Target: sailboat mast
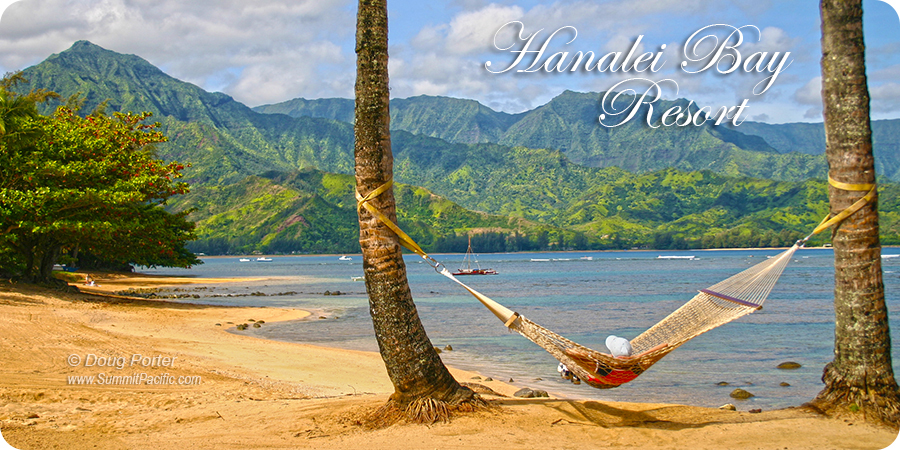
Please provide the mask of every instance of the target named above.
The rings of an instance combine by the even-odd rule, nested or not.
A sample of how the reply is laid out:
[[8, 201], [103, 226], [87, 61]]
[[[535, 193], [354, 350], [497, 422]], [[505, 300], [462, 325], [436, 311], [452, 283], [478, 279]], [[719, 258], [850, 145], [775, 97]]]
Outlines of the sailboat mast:
[[464, 259], [466, 264], [466, 268], [467, 270], [471, 270], [471, 262], [470, 258], [472, 258], [471, 235], [468, 235], [468, 245], [466, 254]]

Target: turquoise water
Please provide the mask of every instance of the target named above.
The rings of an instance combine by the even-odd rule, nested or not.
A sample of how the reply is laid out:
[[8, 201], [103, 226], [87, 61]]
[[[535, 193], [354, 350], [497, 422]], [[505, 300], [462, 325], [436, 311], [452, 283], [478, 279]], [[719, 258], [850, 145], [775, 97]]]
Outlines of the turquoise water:
[[[740, 409], [794, 407], [813, 398], [822, 389], [821, 374], [824, 365], [833, 359], [834, 320], [833, 305], [833, 252], [828, 249], [802, 249], [795, 254], [762, 310], [711, 331], [686, 343], [629, 384], [608, 391], [573, 385], [557, 376], [555, 358], [517, 334], [508, 332], [502, 324], [467, 293], [413, 256], [407, 257], [410, 284], [422, 321], [433, 343], [442, 348], [450, 343], [454, 350], [440, 355], [448, 364], [519, 385], [543, 389], [562, 397], [620, 401], [665, 402], [705, 406], [733, 403]], [[725, 251], [530, 253], [479, 255], [481, 266], [497, 269], [500, 275], [463, 278], [465, 283], [536, 322], [583, 345], [605, 351], [604, 341], [610, 333], [632, 339], [704, 289], [779, 252], [775, 250], [729, 250]], [[206, 258], [204, 264], [189, 270], [169, 269], [143, 270], [150, 273], [207, 277], [284, 277], [256, 283], [208, 285], [193, 302], [225, 305], [294, 307], [315, 311], [310, 320], [272, 324], [245, 332], [264, 338], [377, 351], [363, 283], [350, 278], [362, 275], [361, 257], [341, 262], [336, 256], [274, 257], [272, 262], [241, 262], [236, 258]], [[900, 257], [883, 259], [885, 285], [893, 342], [898, 342], [900, 304]], [[729, 393], [738, 386], [757, 396], [745, 401], [730, 399]], [[463, 255], [434, 255], [452, 269], [459, 264]], [[796, 361], [804, 367], [789, 372], [774, 368], [783, 361]], [[892, 351], [895, 373], [900, 369], [900, 352]], [[269, 296], [224, 297], [261, 291]], [[695, 257], [691, 259], [658, 259], [659, 255]], [[885, 248], [884, 255], [900, 254], [900, 249]], [[340, 291], [347, 295], [323, 296], [324, 291]]]

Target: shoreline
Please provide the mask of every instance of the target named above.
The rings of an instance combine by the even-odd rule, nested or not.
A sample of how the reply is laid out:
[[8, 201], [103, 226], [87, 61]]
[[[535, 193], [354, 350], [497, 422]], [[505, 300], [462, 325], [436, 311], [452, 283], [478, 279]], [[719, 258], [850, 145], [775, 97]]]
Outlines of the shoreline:
[[[145, 448], [155, 450], [236, 446], [247, 448], [349, 448], [394, 449], [400, 441], [407, 448], [489, 447], [503, 449], [591, 446], [645, 447], [648, 441], [662, 448], [739, 448], [751, 445], [767, 448], [884, 448], [897, 437], [896, 431], [872, 426], [851, 418], [827, 419], [800, 407], [754, 414], [671, 404], [606, 402], [582, 400], [532, 399], [486, 396], [496, 410], [457, 417], [450, 423], [427, 426], [404, 425], [370, 431], [355, 424], [359, 417], [381, 406], [393, 391], [379, 354], [270, 340], [226, 331], [237, 323], [303, 319], [309, 311], [269, 307], [232, 307], [66, 293], [26, 286], [0, 284], [0, 311], [10, 332], [0, 336], [0, 399], [0, 430], [7, 442], [19, 449]], [[202, 379], [194, 385], [80, 385], [66, 383], [70, 376], [90, 376], [103, 372], [126, 375], [141, 371], [159, 377]], [[89, 354], [112, 359], [137, 355], [172, 359], [172, 363], [161, 367], [127, 367], [120, 369], [85, 364]], [[476, 381], [508, 396], [511, 386], [495, 381]], [[465, 383], [477, 374], [449, 368], [456, 379]], [[73, 365], [67, 358], [77, 354], [83, 362]], [[173, 277], [153, 277], [154, 284]], [[131, 281], [142, 281], [138, 273]]]
[[[556, 250], [534, 251], [510, 252], [476, 252], [481, 255], [522, 254], [535, 253], [560, 254], [583, 253], [587, 252], [596, 253], [619, 252], [669, 252], [712, 251], [725, 251], [746, 250], [750, 251], [773, 250], [785, 250], [791, 247], [761, 247], [739, 248], [715, 248], [693, 249], [678, 250], [668, 249], [629, 249], [607, 250]], [[356, 253], [336, 254], [328, 253], [326, 254], [264, 254], [242, 255], [209, 255], [197, 256], [203, 259], [248, 258], [255, 257], [332, 257], [349, 256], [355, 258], [361, 258], [362, 254]], [[465, 252], [435, 252], [431, 255], [465, 255]], [[807, 247], [805, 249], [830, 249], [830, 246]], [[900, 246], [882, 246], [882, 248], [895, 248], [900, 249]], [[414, 253], [408, 253], [404, 252], [404, 255], [414, 255]]]

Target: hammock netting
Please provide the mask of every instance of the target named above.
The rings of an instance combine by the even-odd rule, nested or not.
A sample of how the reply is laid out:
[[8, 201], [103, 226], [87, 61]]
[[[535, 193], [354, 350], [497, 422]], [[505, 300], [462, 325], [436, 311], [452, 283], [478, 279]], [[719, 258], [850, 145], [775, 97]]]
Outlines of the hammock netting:
[[561, 362], [582, 381], [596, 388], [613, 388], [633, 380], [667, 354], [691, 339], [712, 329], [760, 309], [794, 252], [800, 247], [800, 242], [782, 253], [701, 291], [693, 298], [661, 321], [632, 340], [633, 355], [617, 357], [582, 346], [551, 331], [527, 319], [460, 282], [445, 269], [441, 273], [461, 285], [476, 297], [510, 329], [519, 333], [547, 351]]

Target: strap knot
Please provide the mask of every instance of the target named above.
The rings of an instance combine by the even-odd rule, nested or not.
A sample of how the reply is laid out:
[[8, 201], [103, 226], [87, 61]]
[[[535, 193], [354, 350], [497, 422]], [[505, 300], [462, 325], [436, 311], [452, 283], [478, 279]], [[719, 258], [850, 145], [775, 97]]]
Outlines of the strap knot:
[[877, 192], [877, 186], [875, 183], [855, 184], [841, 182], [833, 179], [829, 174], [828, 179], [828, 183], [835, 188], [848, 191], [868, 191], [868, 193], [854, 203], [849, 207], [839, 213], [832, 215], [830, 212], [813, 231], [810, 235], [800, 241], [805, 242], [814, 235], [834, 225], [838, 224], [859, 210], [874, 199]]
[[367, 206], [367, 202], [371, 200], [385, 192], [392, 187], [393, 183], [393, 179], [390, 179], [377, 188], [371, 191], [363, 197], [357, 190], [355, 194], [358, 203], [357, 208], [358, 211]]
[[364, 196], [357, 191], [356, 196], [358, 204], [358, 211], [364, 208], [397, 235], [400, 244], [420, 256], [436, 268], [441, 264], [432, 258], [409, 236], [396, 224], [375, 207], [369, 203], [369, 201], [389, 190], [392, 186], [394, 180], [390, 179], [383, 184], [370, 192]]

